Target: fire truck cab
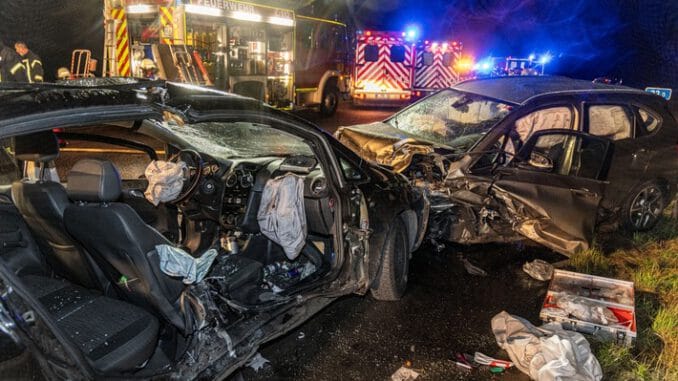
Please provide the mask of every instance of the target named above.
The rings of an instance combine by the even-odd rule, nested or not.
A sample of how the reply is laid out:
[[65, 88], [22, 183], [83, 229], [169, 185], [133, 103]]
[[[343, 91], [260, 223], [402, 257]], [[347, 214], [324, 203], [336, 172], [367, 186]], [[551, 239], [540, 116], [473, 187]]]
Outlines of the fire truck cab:
[[407, 103], [411, 100], [416, 46], [408, 40], [404, 32], [391, 32], [363, 31], [357, 33], [356, 42], [356, 48], [354, 82], [352, 93], [354, 104], [359, 105], [390, 106], [399, 106]]
[[[337, 63], [342, 58], [327, 52], [341, 51], [333, 41], [346, 41], [346, 26], [342, 23], [300, 16], [292, 10], [233, 0], [206, 1], [202, 0], [106, 0], [106, 41], [104, 63], [104, 75], [158, 78], [213, 87], [257, 99], [281, 109], [310, 106], [319, 106], [324, 113], [334, 113], [341, 89], [345, 87], [340, 79], [347, 69]], [[332, 41], [315, 41], [318, 37]]]
[[441, 42], [424, 40], [426, 41], [419, 41], [416, 47], [416, 63], [414, 71], [414, 97], [422, 97], [441, 89], [447, 88], [462, 80], [462, 73], [460, 73], [457, 63], [462, 57], [462, 43], [457, 41], [445, 41]]

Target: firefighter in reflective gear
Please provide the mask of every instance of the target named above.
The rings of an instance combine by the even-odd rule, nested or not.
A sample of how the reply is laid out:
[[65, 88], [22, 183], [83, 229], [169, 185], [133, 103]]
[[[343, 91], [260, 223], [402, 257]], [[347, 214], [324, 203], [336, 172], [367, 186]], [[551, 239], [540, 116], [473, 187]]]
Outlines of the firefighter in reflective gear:
[[27, 82], [26, 70], [19, 57], [15, 51], [0, 42], [0, 82]]
[[38, 56], [27, 47], [26, 43], [19, 41], [15, 43], [15, 49], [21, 58], [21, 62], [22, 62], [26, 70], [26, 74], [29, 82], [43, 82], [44, 78], [43, 66], [39, 56]]

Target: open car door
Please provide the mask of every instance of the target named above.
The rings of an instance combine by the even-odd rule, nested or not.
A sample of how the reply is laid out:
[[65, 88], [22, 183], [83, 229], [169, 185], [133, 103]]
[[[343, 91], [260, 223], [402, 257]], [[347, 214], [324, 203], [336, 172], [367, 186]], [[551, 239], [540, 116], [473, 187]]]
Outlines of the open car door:
[[506, 207], [509, 218], [514, 230], [528, 238], [567, 256], [589, 248], [592, 240], [599, 204], [604, 193], [605, 181], [613, 149], [613, 143], [607, 139], [572, 130], [545, 130], [536, 133], [528, 140], [508, 166], [498, 171], [497, 177], [490, 190], [491, 194]]

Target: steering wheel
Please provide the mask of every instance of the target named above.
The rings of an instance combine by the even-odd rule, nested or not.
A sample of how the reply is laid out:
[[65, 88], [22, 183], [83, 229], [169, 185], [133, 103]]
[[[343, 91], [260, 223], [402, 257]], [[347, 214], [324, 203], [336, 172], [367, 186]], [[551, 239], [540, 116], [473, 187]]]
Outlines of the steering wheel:
[[170, 203], [179, 204], [190, 198], [196, 191], [203, 177], [203, 169], [204, 163], [201, 156], [197, 151], [189, 149], [182, 149], [170, 158], [169, 161], [175, 163], [182, 159], [182, 157], [189, 160], [183, 160], [187, 165], [188, 169], [184, 173], [184, 185], [180, 194]]

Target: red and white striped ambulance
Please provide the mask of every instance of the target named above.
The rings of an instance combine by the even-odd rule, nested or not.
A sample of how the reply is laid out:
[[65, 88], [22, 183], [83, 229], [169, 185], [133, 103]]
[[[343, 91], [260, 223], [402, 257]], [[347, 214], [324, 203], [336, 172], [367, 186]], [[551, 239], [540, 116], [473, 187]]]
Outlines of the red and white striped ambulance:
[[462, 58], [462, 43], [455, 41], [447, 41], [441, 42], [428, 40], [418, 42], [416, 49], [416, 62], [414, 72], [414, 83], [413, 87], [414, 97], [422, 97], [434, 92], [451, 86], [463, 79], [463, 75], [458, 67], [458, 64]]
[[357, 34], [355, 68], [352, 93], [354, 104], [361, 105], [388, 106], [399, 106], [410, 102], [413, 81], [415, 54], [415, 45], [408, 40], [403, 32], [364, 31]]

